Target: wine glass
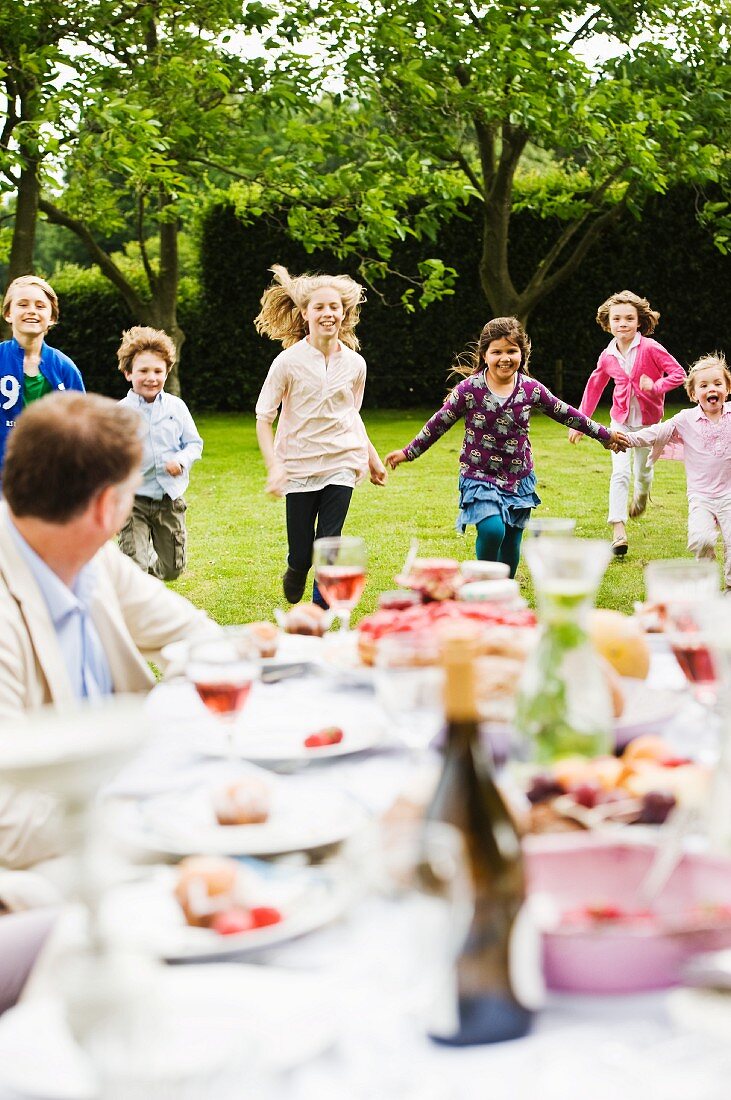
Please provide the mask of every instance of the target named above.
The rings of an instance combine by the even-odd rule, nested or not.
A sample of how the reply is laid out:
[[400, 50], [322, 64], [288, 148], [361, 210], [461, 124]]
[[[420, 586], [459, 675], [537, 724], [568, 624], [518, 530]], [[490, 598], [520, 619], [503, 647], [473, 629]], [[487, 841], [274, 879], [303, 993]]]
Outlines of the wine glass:
[[193, 684], [201, 700], [210, 712], [220, 720], [227, 734], [229, 754], [233, 758], [235, 723], [247, 700], [254, 682], [259, 676], [260, 668], [253, 643], [243, 632], [235, 633], [228, 632], [193, 644], [189, 650], [186, 668], [187, 679]]
[[377, 646], [374, 664], [374, 680], [377, 697], [387, 715], [393, 722], [399, 737], [417, 760], [440, 731], [444, 723], [444, 671], [439, 663], [440, 651], [438, 642], [433, 634], [414, 632], [389, 634], [381, 638]]
[[716, 699], [716, 671], [705, 633], [702, 628], [701, 613], [704, 605], [719, 596], [719, 584], [718, 569], [715, 561], [688, 559], [672, 559], [650, 562], [645, 569], [646, 594], [649, 602], [657, 606], [664, 623], [667, 641], [698, 702], [712, 707]]
[[367, 552], [364, 539], [352, 536], [335, 536], [315, 540], [313, 550], [313, 562], [317, 584], [324, 599], [341, 623], [341, 631], [349, 631], [351, 613], [361, 597], [366, 582]]

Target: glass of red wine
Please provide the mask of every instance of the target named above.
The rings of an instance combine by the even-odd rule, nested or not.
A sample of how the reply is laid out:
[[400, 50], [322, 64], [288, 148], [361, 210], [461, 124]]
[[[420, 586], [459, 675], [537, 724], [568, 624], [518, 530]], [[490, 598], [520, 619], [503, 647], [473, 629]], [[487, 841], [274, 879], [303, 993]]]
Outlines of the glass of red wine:
[[259, 676], [260, 668], [255, 649], [250, 640], [242, 633], [225, 632], [221, 636], [206, 639], [192, 645], [189, 651], [186, 668], [187, 679], [193, 684], [200, 698], [211, 714], [215, 715], [223, 723], [227, 733], [229, 754], [233, 756], [235, 723], [249, 696], [252, 686]]
[[650, 562], [645, 569], [647, 600], [654, 605], [662, 622], [668, 643], [697, 700], [704, 705], [714, 706], [717, 694], [717, 674], [706, 631], [703, 627], [703, 611], [707, 604], [720, 596], [718, 567], [715, 560], [674, 559]]
[[342, 631], [349, 631], [351, 612], [358, 602], [365, 587], [367, 574], [367, 552], [364, 540], [360, 537], [346, 536], [336, 536], [316, 540], [313, 549], [313, 561], [317, 585], [328, 606], [340, 621]]

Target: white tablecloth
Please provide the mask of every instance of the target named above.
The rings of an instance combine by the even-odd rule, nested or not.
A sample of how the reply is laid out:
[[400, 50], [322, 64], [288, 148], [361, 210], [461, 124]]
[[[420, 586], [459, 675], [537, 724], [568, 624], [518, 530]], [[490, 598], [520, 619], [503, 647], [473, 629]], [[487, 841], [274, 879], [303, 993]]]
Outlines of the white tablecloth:
[[[551, 997], [537, 1018], [534, 1034], [523, 1040], [492, 1047], [450, 1050], [421, 1039], [400, 1010], [388, 959], [393, 914], [387, 902], [371, 899], [364, 902], [338, 923], [267, 953], [261, 961], [317, 975], [324, 995], [331, 998], [337, 1018], [337, 1041], [331, 1050], [272, 1084], [272, 1100], [322, 1100], [333, 1096], [347, 1100], [410, 1100], [566, 1100], [567, 1096], [605, 1100], [727, 1100], [730, 1062], [725, 1045], [686, 1030], [672, 1020], [673, 993], [616, 998]], [[231, 763], [196, 754], [186, 734], [198, 703], [188, 685], [177, 683], [157, 687], [148, 702], [158, 730], [135, 762], [122, 772], [107, 793], [134, 798], [190, 787], [230, 771]], [[314, 764], [286, 777], [287, 783], [304, 784], [326, 781], [352, 796], [373, 814], [381, 814], [414, 779], [413, 757], [388, 740], [379, 749]], [[292, 713], [315, 700], [322, 712], [338, 708], [344, 725], [353, 711], [382, 722], [373, 694], [361, 688], [345, 691], [331, 680], [318, 678], [257, 687], [249, 703], [250, 714]], [[678, 716], [667, 732], [680, 743], [696, 737], [704, 752], [713, 752], [712, 738], [700, 711], [678, 691]], [[651, 683], [674, 691], [683, 687], [678, 671], [669, 655], [659, 654], [654, 658]], [[11, 1094], [0, 1090], [0, 1100], [11, 1100]]]

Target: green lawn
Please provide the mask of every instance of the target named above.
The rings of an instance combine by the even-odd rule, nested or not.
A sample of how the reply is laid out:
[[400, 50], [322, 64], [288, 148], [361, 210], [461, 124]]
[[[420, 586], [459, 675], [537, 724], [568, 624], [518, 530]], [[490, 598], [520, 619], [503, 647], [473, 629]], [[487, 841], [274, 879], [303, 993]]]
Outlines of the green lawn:
[[[272, 618], [273, 608], [284, 605], [280, 584], [286, 556], [284, 501], [271, 499], [264, 492], [264, 468], [256, 443], [253, 415], [201, 415], [196, 422], [205, 441], [204, 459], [194, 466], [188, 495], [188, 570], [172, 587], [209, 611], [221, 624]], [[383, 490], [366, 483], [355, 491], [345, 531], [365, 536], [370, 554], [369, 582], [355, 618], [373, 609], [379, 592], [392, 587], [413, 535], [419, 539], [420, 555], [465, 558], [474, 557], [474, 528], [461, 538], [454, 530], [457, 501], [457, 459], [463, 435], [459, 424], [415, 463], [400, 466]], [[542, 506], [537, 515], [577, 517], [577, 535], [605, 539], [610, 531], [605, 523], [611, 455], [589, 438], [574, 448], [568, 444], [566, 430], [546, 417], [534, 416], [531, 435]], [[626, 558], [611, 561], [599, 593], [598, 605], [628, 611], [643, 594], [643, 566], [653, 559], [688, 555], [685, 547], [687, 509], [683, 464], [663, 461], [658, 466], [651, 503], [644, 517], [628, 523], [629, 552]], [[381, 455], [408, 443], [433, 410], [369, 412], [365, 418], [370, 436]], [[533, 602], [528, 569], [521, 563], [518, 576], [524, 596]]]

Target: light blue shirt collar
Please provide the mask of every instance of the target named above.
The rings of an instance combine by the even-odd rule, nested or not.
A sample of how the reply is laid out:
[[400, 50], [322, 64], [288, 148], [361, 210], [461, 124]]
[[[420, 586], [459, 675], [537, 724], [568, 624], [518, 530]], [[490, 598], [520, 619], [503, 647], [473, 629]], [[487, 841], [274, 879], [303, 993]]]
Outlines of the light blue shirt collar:
[[75, 693], [79, 697], [101, 694], [109, 694], [114, 690], [111, 672], [97, 632], [89, 613], [91, 600], [97, 583], [97, 572], [93, 561], [84, 565], [75, 579], [72, 587], [67, 586], [26, 541], [8, 515], [8, 529], [19, 552], [34, 578], [48, 610]]

